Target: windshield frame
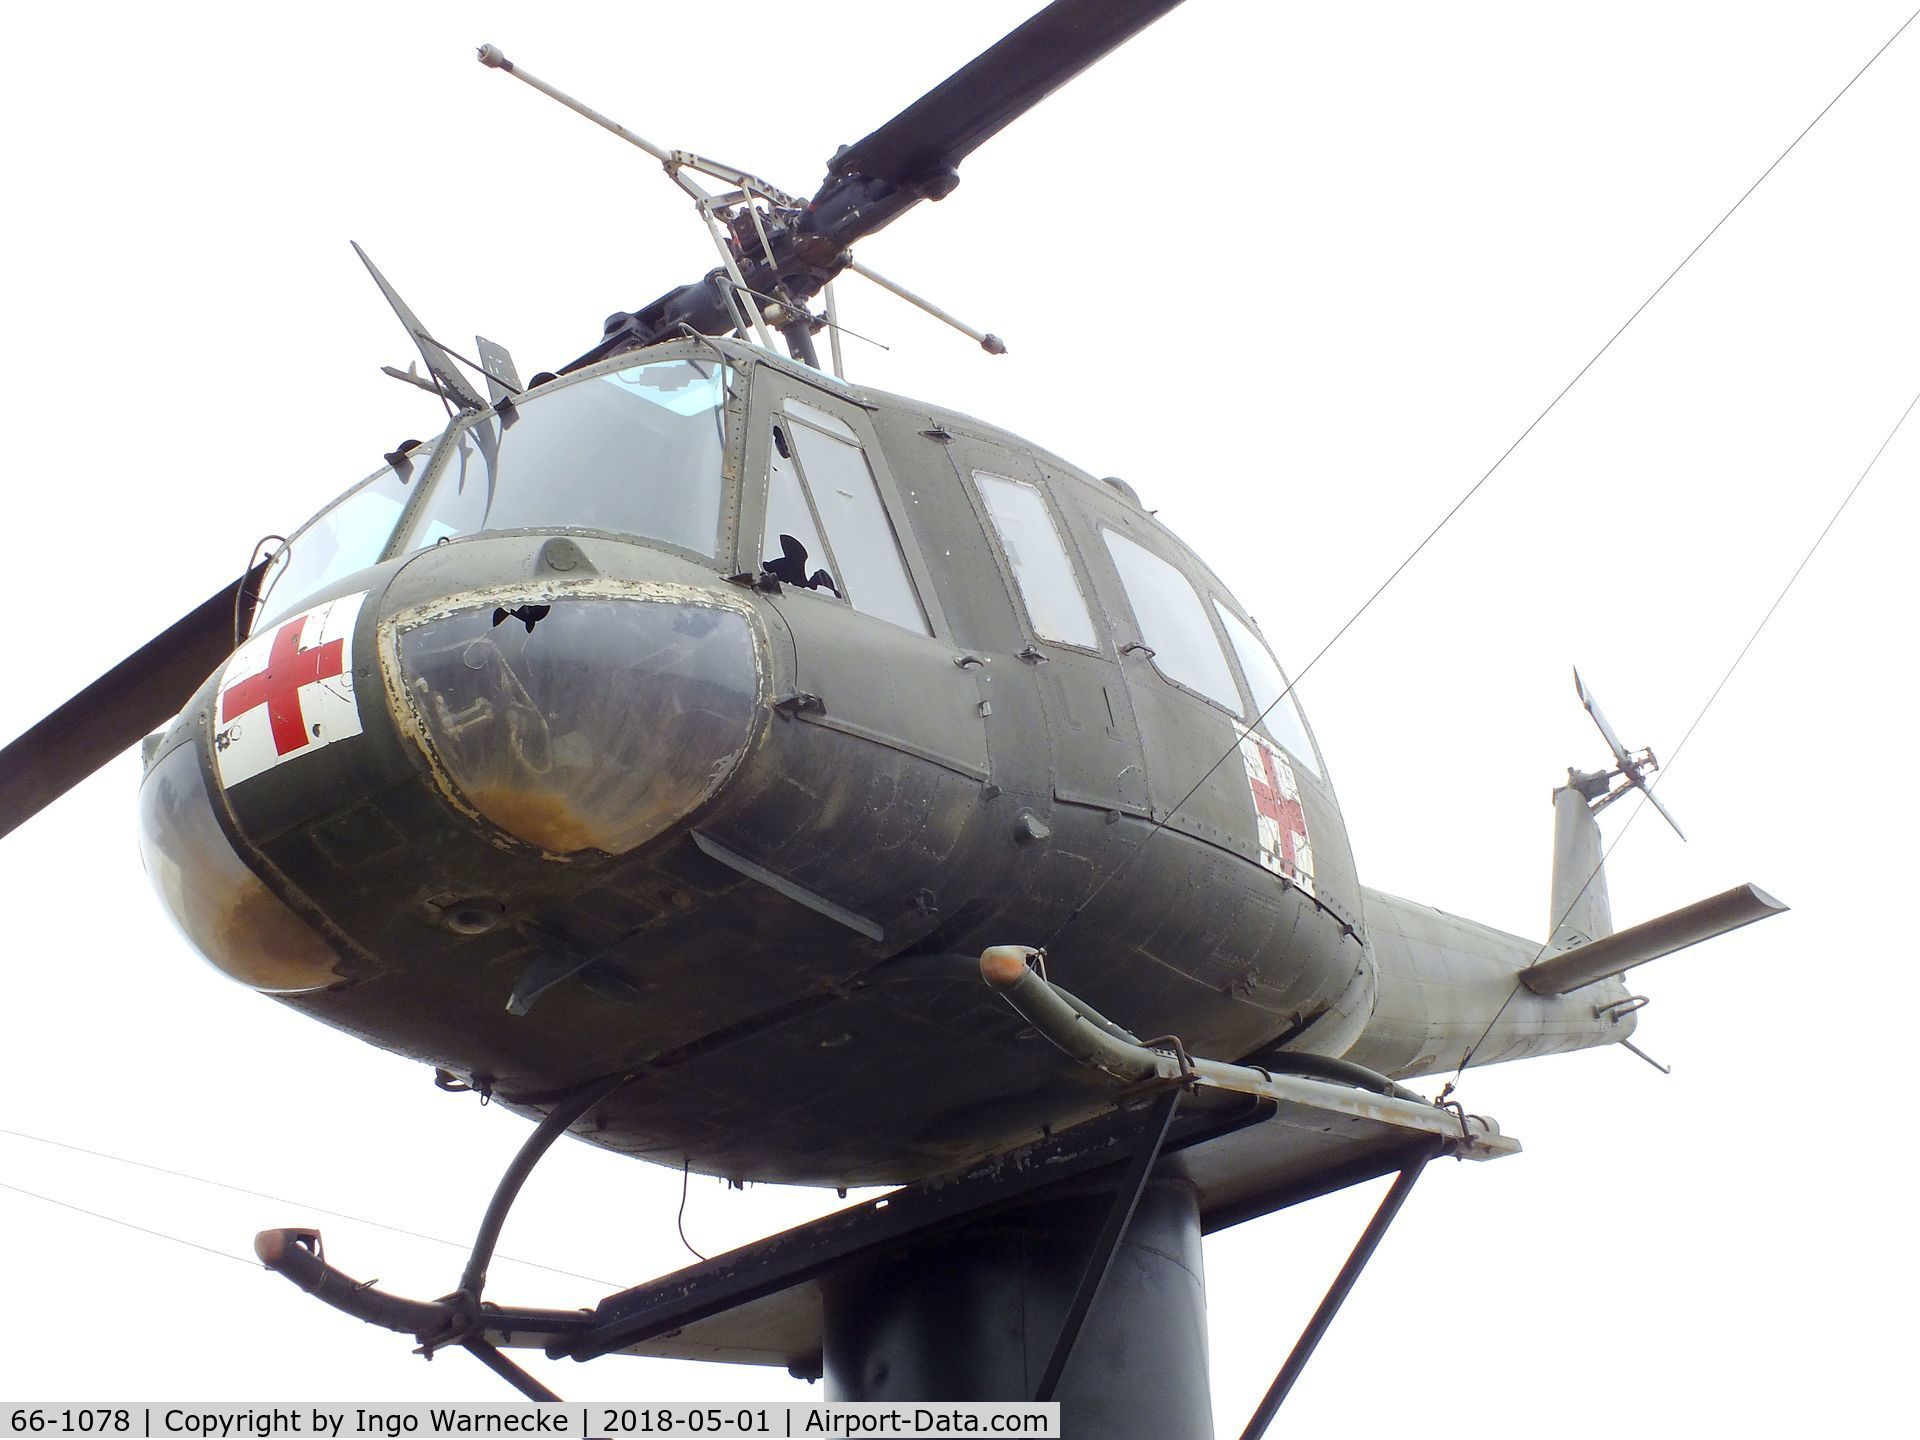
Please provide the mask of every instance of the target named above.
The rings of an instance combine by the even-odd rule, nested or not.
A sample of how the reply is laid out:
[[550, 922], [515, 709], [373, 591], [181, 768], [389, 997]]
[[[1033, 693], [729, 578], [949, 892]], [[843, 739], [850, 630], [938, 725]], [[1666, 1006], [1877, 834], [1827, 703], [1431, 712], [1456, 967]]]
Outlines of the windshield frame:
[[[265, 623], [281, 618], [305, 600], [323, 592], [336, 582], [326, 582], [282, 604], [276, 600], [286, 561], [301, 538], [339, 508], [395, 470], [395, 466], [388, 462], [359, 480], [310, 515], [268, 556], [269, 572], [247, 628], [249, 635], [258, 632]], [[436, 477], [447, 452], [445, 443], [459, 422], [470, 417], [458, 416], [431, 440], [421, 441], [405, 453], [408, 461], [426, 451], [424, 463], [404, 484], [407, 493], [397, 517], [377, 555], [360, 568], [367, 569], [386, 562], [393, 554], [398, 537], [415, 512], [420, 496]]]
[[[704, 341], [681, 340], [624, 352], [524, 391], [506, 403], [516, 406], [600, 377], [647, 365], [688, 361], [720, 368], [724, 397], [720, 407], [724, 422], [721, 450], [719, 518], [710, 550], [693, 550], [668, 540], [627, 531], [614, 531], [592, 526], [561, 524], [526, 526], [469, 532], [488, 535], [542, 533], [596, 536], [660, 549], [724, 571], [736, 543], [740, 517], [739, 456], [745, 413], [744, 360]], [[464, 534], [409, 547], [408, 539], [430, 494], [467, 433], [477, 425], [498, 419], [498, 405], [456, 416], [438, 439], [434, 462], [405, 507], [382, 557], [383, 561], [470, 537]]]
[[[752, 357], [703, 337], [665, 342], [639, 350], [626, 351], [519, 393], [508, 402], [516, 405], [566, 387], [640, 365], [689, 360], [718, 366], [722, 371], [724, 431], [722, 448], [720, 515], [712, 553], [701, 553], [661, 539], [582, 526], [556, 525], [474, 533], [497, 534], [532, 533], [585, 534], [663, 549], [724, 572], [737, 547], [741, 520], [740, 465]], [[405, 484], [409, 493], [377, 557], [365, 569], [432, 547], [405, 545], [425, 501], [458, 448], [459, 437], [479, 422], [499, 418], [496, 405], [480, 410], [455, 413], [432, 440], [421, 442], [417, 449], [431, 452], [424, 467]], [[294, 530], [281, 550], [286, 550], [333, 511], [395, 468], [386, 463], [350, 486], [314, 512]], [[284, 606], [275, 603], [279, 571], [274, 572], [271, 586], [263, 593], [248, 627], [249, 635], [328, 587], [324, 585], [304, 596], [294, 597]]]

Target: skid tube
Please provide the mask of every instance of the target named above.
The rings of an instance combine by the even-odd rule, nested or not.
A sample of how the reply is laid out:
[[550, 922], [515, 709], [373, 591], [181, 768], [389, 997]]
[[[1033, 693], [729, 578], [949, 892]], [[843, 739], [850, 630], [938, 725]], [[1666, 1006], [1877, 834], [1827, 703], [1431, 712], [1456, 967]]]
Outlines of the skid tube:
[[1036, 966], [1037, 951], [995, 946], [980, 957], [981, 979], [1077, 1063], [1117, 1081], [1112, 1111], [962, 1169], [897, 1191], [604, 1299], [590, 1311], [501, 1306], [482, 1297], [493, 1249], [525, 1179], [559, 1136], [634, 1077], [623, 1073], [584, 1086], [558, 1104], [537, 1125], [495, 1188], [457, 1289], [436, 1301], [403, 1298], [359, 1282], [327, 1261], [319, 1233], [306, 1227], [263, 1231], [254, 1246], [266, 1267], [355, 1319], [411, 1335], [427, 1358], [444, 1347], [464, 1349], [533, 1401], [554, 1402], [560, 1397], [501, 1352], [516, 1346], [581, 1361], [638, 1345], [800, 1284], [848, 1272], [877, 1257], [904, 1254], [1089, 1182], [1111, 1188], [1105, 1222], [1091, 1245], [1032, 1399], [1052, 1400], [1148, 1185], [1164, 1158], [1259, 1125], [1289, 1104], [1311, 1103], [1305, 1097], [1320, 1091], [1321, 1102], [1343, 1106], [1353, 1118], [1396, 1108], [1414, 1127], [1394, 1162], [1335, 1183], [1349, 1184], [1370, 1174], [1399, 1173], [1385, 1198], [1242, 1433], [1241, 1440], [1259, 1440], [1428, 1162], [1442, 1153], [1473, 1159], [1512, 1151], [1496, 1126], [1455, 1110], [1452, 1134], [1434, 1129], [1433, 1111], [1392, 1086], [1378, 1096], [1344, 1090], [1349, 1101], [1326, 1101], [1326, 1082], [1300, 1081], [1257, 1067], [1191, 1058], [1175, 1036], [1142, 1041], [1048, 982]]

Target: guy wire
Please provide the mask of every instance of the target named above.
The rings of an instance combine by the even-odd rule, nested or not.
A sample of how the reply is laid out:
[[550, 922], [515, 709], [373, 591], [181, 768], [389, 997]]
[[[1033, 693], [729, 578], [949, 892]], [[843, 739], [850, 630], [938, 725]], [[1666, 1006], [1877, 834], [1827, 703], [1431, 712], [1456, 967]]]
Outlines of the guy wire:
[[[1257, 727], [1418, 557], [1629, 328], [1825, 116], [1920, 15], [1916, 9], [1803, 128], [1522, 431], [1359, 606], [1252, 722]], [[1237, 752], [1242, 738], [1253, 727], [1248, 727], [1202, 774], [1166, 814], [1153, 822], [1152, 828], [1090, 891], [1053, 930], [1041, 948], [1051, 948], [1063, 933], [1117, 876], [1123, 873], [1223, 763]]]
[[[1896, 423], [1855, 480], [1719, 680], [1653, 780], [1648, 785], [1614, 839], [1606, 847], [1574, 898], [1556, 920], [1528, 966], [1539, 962], [1557, 932], [1648, 803], [1651, 793], [1668, 774], [1704, 719], [1816, 553], [1920, 401], [1920, 392], [1916, 392]], [[1441, 1099], [1450, 1094], [1508, 1007], [1524, 987], [1524, 980], [1517, 977], [1514, 985], [1443, 1088]]]

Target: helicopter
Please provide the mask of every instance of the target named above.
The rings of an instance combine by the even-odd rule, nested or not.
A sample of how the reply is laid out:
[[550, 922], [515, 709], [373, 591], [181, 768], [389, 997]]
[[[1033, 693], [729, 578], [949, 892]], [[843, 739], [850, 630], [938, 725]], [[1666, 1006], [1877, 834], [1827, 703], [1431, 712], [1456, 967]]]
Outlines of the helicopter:
[[826, 603], [826, 601], [822, 601], [822, 603]]

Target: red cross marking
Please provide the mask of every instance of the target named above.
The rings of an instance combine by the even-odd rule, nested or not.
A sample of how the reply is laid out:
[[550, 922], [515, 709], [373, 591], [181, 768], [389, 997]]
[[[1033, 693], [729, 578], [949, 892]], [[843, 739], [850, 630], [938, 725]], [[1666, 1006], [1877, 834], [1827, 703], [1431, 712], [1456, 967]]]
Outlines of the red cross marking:
[[299, 648], [306, 615], [287, 622], [274, 635], [265, 669], [231, 686], [222, 694], [220, 716], [223, 725], [265, 703], [277, 755], [284, 756], [310, 743], [299, 696], [301, 687], [342, 673], [344, 641], [337, 638], [309, 651]]
[[1297, 798], [1289, 798], [1282, 793], [1274, 766], [1274, 757], [1266, 747], [1255, 742], [1255, 748], [1261, 759], [1262, 771], [1260, 775], [1248, 774], [1257, 816], [1276, 822], [1282, 861], [1290, 869], [1294, 868], [1296, 857], [1296, 836], [1303, 837], [1308, 833], [1303, 808]]

